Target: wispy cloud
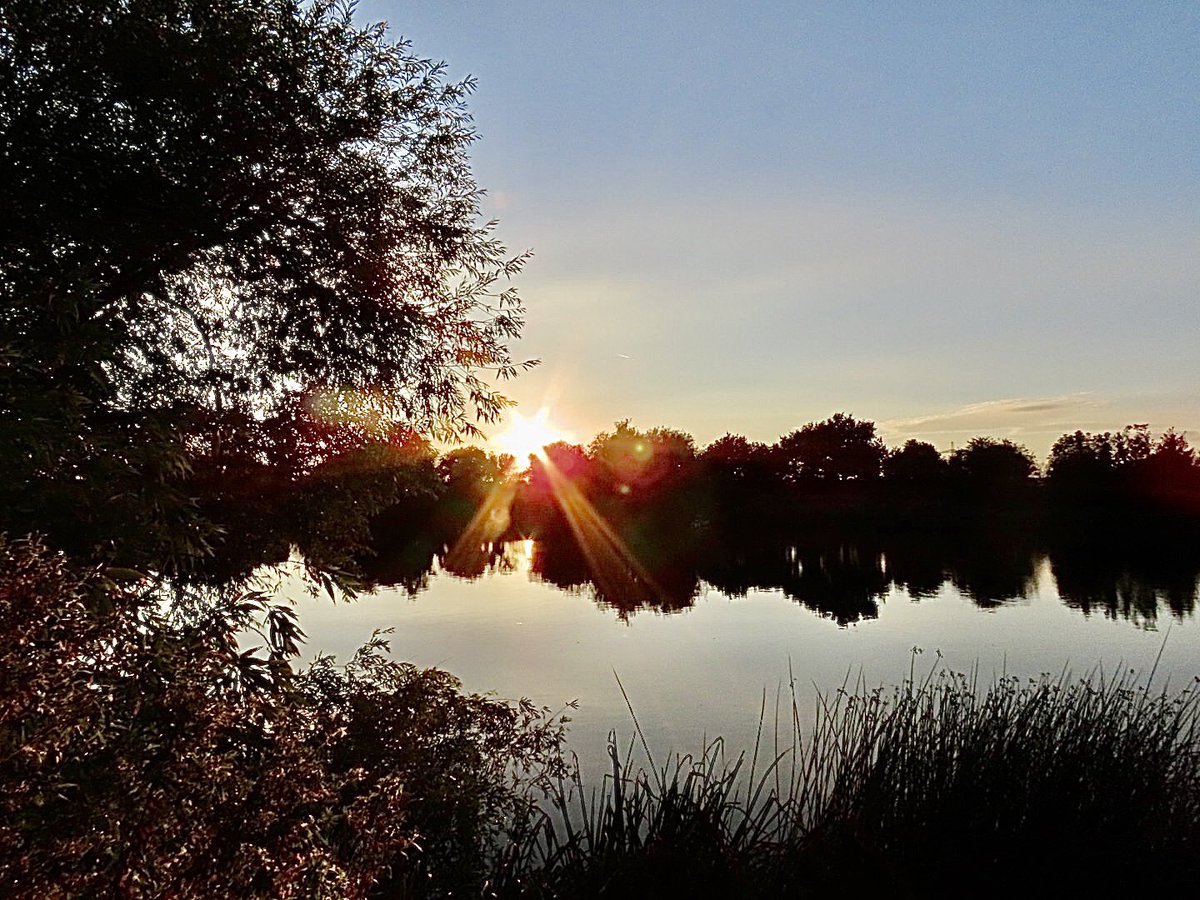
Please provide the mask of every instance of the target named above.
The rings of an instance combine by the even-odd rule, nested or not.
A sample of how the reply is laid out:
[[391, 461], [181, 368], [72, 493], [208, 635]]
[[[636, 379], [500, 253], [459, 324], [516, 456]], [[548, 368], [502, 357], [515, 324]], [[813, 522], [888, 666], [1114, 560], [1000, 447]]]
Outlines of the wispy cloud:
[[1108, 404], [1090, 392], [1081, 392], [1076, 394], [1046, 397], [1009, 398], [982, 401], [920, 416], [890, 419], [879, 424], [881, 432], [896, 441], [913, 437], [931, 439], [955, 439], [962, 436], [988, 435], [1020, 439], [1027, 436], [1041, 438], [1049, 434], [1055, 435], [1081, 428], [1111, 427], [1104, 412]]

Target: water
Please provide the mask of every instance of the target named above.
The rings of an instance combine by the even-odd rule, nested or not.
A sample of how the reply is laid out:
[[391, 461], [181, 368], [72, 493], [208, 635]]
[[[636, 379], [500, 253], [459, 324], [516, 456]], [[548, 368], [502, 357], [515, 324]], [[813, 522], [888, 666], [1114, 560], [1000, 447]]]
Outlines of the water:
[[410, 588], [382, 587], [347, 604], [309, 596], [295, 579], [285, 587], [297, 604], [309, 656], [321, 651], [346, 659], [377, 630], [387, 629], [395, 658], [449, 670], [470, 690], [511, 698], [525, 697], [555, 709], [576, 700], [570, 741], [588, 769], [602, 766], [606, 736], [614, 728], [625, 742], [634, 734], [626, 695], [657, 759], [672, 751], [696, 751], [718, 734], [732, 750], [752, 750], [765, 696], [769, 748], [776, 695], [794, 681], [803, 714], [811, 710], [816, 691], [833, 691], [848, 681], [890, 685], [939, 665], [960, 671], [977, 670], [983, 683], [1005, 673], [1026, 677], [1130, 668], [1147, 675], [1159, 659], [1154, 684], [1181, 687], [1200, 673], [1200, 633], [1194, 613], [1198, 566], [1177, 553], [1126, 559], [1112, 553], [1083, 555], [1023, 548], [882, 547], [844, 544], [817, 549], [783, 545], [722, 560], [709, 555], [657, 578], [650, 604], [616, 605], [587, 579], [586, 566], [567, 549], [524, 541], [490, 547], [455, 575], [431, 556], [427, 575], [408, 580]]

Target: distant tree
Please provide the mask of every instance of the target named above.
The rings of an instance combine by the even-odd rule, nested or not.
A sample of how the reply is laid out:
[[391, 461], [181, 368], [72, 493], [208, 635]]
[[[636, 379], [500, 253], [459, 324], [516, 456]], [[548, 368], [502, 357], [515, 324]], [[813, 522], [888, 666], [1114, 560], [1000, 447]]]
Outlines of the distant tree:
[[[377, 441], [328, 459], [301, 481], [289, 487], [283, 499], [288, 539], [300, 550], [312, 576], [323, 581], [331, 575], [344, 575], [343, 587], [353, 587], [359, 559], [373, 552], [373, 523], [384, 510], [423, 508], [443, 491], [435, 474], [434, 454], [428, 442], [416, 435], [394, 435], [391, 442]], [[236, 496], [230, 505], [237, 511], [245, 502]], [[217, 555], [221, 560], [227, 551]]]
[[1117, 451], [1119, 438], [1108, 432], [1094, 434], [1077, 431], [1071, 434], [1065, 434], [1056, 441], [1051, 450], [1046, 469], [1047, 483], [1053, 488], [1076, 493], [1091, 493], [1109, 491], [1114, 486], [1116, 472], [1119, 465]]
[[[574, 481], [587, 480], [591, 464], [587, 450], [582, 446], [568, 443], [564, 441], [558, 441], [543, 448], [546, 459], [552, 462], [559, 471], [568, 479]], [[544, 467], [540, 466], [535, 458], [535, 469]]]
[[[510, 501], [517, 485], [508, 483], [514, 476], [514, 458], [507, 454], [489, 454], [476, 446], [453, 449], [438, 461], [437, 470], [443, 485], [433, 519], [434, 533], [444, 540], [456, 537], [490, 498], [499, 498], [499, 492], [506, 489], [505, 500]], [[475, 536], [480, 540], [495, 540], [508, 524], [509, 502], [490, 504], [487, 529]]]
[[1183, 435], [1169, 427], [1156, 441], [1145, 424], [1128, 425], [1118, 433], [1089, 434], [1080, 431], [1063, 435], [1052, 448], [1047, 467], [1047, 480], [1050, 485], [1068, 495], [1164, 501], [1174, 504], [1194, 502], [1186, 496], [1200, 491], [1200, 472], [1195, 451]]
[[754, 516], [763, 499], [774, 492], [775, 482], [772, 455], [767, 445], [747, 440], [739, 434], [727, 434], [705, 447], [698, 458], [710, 491], [710, 509], [707, 516], [710, 521], [718, 522], [725, 518], [731, 518], [735, 522], [744, 522], [748, 516]]
[[1153, 440], [1147, 423], [1128, 425], [1112, 437], [1114, 461], [1119, 465], [1123, 466], [1138, 463], [1149, 458], [1153, 450]]
[[589, 456], [599, 473], [604, 473], [612, 491], [625, 495], [639, 493], [651, 487], [664, 488], [685, 476], [695, 459], [695, 447], [693, 437], [675, 429], [658, 427], [642, 432], [632, 426], [628, 419], [615, 423], [613, 432], [601, 432], [593, 440], [588, 449]]
[[1197, 464], [1197, 454], [1187, 441], [1186, 435], [1176, 432], [1174, 428], [1169, 428], [1159, 439], [1155, 444], [1151, 459], [1160, 460], [1167, 467], [1178, 470], [1181, 474], [1190, 471]]
[[829, 482], [870, 481], [879, 477], [886, 450], [882, 442], [876, 435], [874, 422], [856, 419], [852, 416], [839, 412], [823, 422], [811, 423], [781, 438], [776, 447], [785, 479], [796, 482]]
[[464, 104], [472, 83], [447, 83], [441, 67], [386, 39], [383, 27], [357, 28], [346, 5], [328, 0], [155, 0], [48, 0], [0, 7], [0, 118], [5, 221], [0, 249], [0, 528], [49, 531], [56, 542], [145, 565], [193, 555], [215, 534], [202, 528], [180, 483], [198, 442], [214, 455], [241, 438], [231, 433], [265, 429], [299, 394], [323, 400], [296, 422], [341, 416], [379, 433], [395, 426], [449, 436], [473, 432], [475, 417], [494, 418], [507, 402], [480, 375], [481, 369], [505, 378], [517, 371], [506, 345], [522, 328], [522, 306], [502, 281], [520, 269], [479, 220], [479, 196], [465, 156], [475, 134]]
[[883, 462], [883, 475], [889, 481], [899, 483], [910, 483], [931, 484], [941, 479], [947, 474], [949, 467], [947, 462], [932, 444], [910, 438], [902, 447], [889, 452]]
[[1037, 473], [1038, 467], [1030, 452], [1024, 446], [1006, 439], [1002, 440], [986, 437], [975, 437], [965, 447], [954, 451], [950, 459], [951, 470], [974, 486], [987, 489], [1000, 489], [1013, 488], [1028, 484]]
[[530, 513], [540, 520], [551, 514], [554, 506], [555, 484], [559, 476], [584, 494], [590, 493], [594, 475], [594, 466], [583, 446], [558, 441], [543, 448], [544, 458], [536, 456], [532, 458], [527, 482], [521, 486], [518, 495], [518, 502], [531, 507]]
[[720, 462], [741, 463], [763, 458], [768, 450], [767, 446], [759, 442], [753, 442], [742, 436], [728, 433], [706, 446], [699, 455], [701, 459], [707, 462]]
[[440, 477], [451, 493], [481, 501], [495, 487], [509, 477], [514, 461], [511, 455], [489, 453], [475, 446], [452, 449], [438, 460], [436, 467]]
[[1160, 501], [1165, 501], [1173, 505], [1183, 502], [1195, 513], [1196, 494], [1200, 492], [1200, 467], [1195, 449], [1191, 447], [1184, 435], [1169, 427], [1154, 444], [1153, 452], [1139, 465], [1136, 476], [1140, 490]]

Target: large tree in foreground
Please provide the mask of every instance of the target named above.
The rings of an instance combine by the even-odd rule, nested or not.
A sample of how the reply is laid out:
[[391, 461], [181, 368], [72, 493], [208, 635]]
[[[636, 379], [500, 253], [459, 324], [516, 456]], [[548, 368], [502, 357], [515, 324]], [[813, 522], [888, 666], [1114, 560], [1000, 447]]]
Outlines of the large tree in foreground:
[[458, 435], [497, 415], [505, 403], [486, 378], [514, 374], [507, 344], [521, 329], [523, 309], [504, 280], [519, 267], [479, 219], [479, 195], [465, 156], [475, 134], [464, 104], [471, 82], [449, 83], [439, 66], [386, 39], [383, 26], [357, 27], [344, 4], [323, 0], [38, 0], [0, 5], [0, 171], [6, 222], [0, 241], [0, 503], [10, 531], [59, 525], [111, 534], [112, 519], [150, 535], [173, 534], [169, 548], [146, 547], [147, 555], [188, 551], [186, 500], [174, 480], [193, 456], [236, 442], [303, 394], [324, 418], [349, 417], [373, 427]]

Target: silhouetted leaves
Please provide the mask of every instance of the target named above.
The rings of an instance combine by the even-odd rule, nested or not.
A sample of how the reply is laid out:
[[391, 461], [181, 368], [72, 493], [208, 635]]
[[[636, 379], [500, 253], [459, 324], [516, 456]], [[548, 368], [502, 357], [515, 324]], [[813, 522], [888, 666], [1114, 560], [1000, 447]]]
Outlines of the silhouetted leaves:
[[161, 570], [184, 569], [244, 522], [210, 521], [191, 502], [209, 483], [185, 478], [192, 466], [219, 465], [231, 474], [225, 494], [257, 463], [305, 473], [396, 429], [449, 436], [475, 433], [475, 416], [491, 421], [507, 403], [479, 373], [505, 378], [517, 372], [506, 345], [522, 328], [523, 308], [506, 281], [520, 268], [479, 219], [479, 194], [465, 155], [476, 136], [465, 103], [473, 85], [446, 81], [442, 67], [388, 40], [382, 27], [359, 28], [341, 3], [159, 0], [45, 1], [5, 5], [0, 15], [0, 117], [6, 225], [0, 247], [0, 526], [19, 533], [37, 529], [73, 552]]

